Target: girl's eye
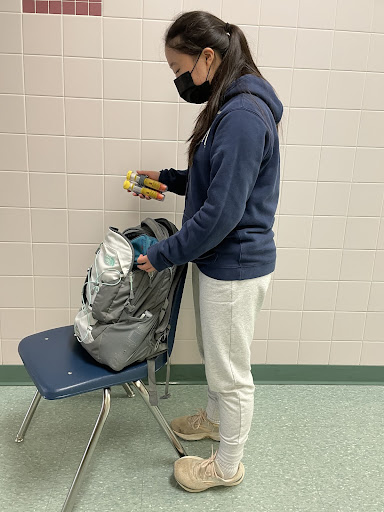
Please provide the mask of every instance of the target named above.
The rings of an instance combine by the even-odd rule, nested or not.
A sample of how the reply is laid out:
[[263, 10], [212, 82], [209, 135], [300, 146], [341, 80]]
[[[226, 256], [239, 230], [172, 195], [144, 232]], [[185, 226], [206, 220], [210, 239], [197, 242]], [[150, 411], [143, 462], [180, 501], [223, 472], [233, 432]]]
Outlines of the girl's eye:
[[175, 74], [179, 73], [180, 69], [176, 71]]

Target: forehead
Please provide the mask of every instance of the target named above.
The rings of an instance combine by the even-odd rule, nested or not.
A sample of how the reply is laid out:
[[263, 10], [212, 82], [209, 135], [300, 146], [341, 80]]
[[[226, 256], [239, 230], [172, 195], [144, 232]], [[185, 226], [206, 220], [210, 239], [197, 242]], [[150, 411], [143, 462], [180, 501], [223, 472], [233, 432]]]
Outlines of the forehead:
[[172, 68], [175, 64], [179, 64], [179, 65], [186, 61], [188, 61], [192, 58], [190, 55], [182, 53], [166, 46], [165, 47], [165, 55], [169, 65]]

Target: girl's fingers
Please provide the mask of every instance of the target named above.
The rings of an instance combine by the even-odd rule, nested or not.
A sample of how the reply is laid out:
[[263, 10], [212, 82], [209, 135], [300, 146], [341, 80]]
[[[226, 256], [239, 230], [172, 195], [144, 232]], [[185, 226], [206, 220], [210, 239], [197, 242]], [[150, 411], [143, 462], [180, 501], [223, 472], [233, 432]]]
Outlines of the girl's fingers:
[[132, 193], [134, 196], [138, 196], [142, 199], [145, 199], [150, 200], [151, 198], [147, 196], [145, 196], [142, 194], [138, 194], [132, 191], [128, 190], [127, 191], [128, 193]]

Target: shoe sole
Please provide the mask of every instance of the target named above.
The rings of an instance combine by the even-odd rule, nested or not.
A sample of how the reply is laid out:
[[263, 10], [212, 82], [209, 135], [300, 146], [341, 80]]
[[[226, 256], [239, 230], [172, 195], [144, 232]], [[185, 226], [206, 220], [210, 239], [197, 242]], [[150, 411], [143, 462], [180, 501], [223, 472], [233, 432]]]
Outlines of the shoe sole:
[[183, 434], [173, 430], [174, 433], [179, 437], [185, 440], [188, 440], [192, 441], [196, 440], [201, 440], [205, 438], [209, 438], [216, 441], [220, 441], [220, 437], [219, 433], [217, 434], [208, 434], [210, 433], [202, 434]]
[[186, 491], [195, 493], [204, 491], [210, 488], [223, 486], [227, 487], [239, 485], [243, 480], [245, 475], [244, 467], [240, 478], [237, 480], [233, 482], [225, 484], [226, 483], [215, 485], [217, 484], [211, 485], [207, 485], [207, 487], [200, 489], [192, 489], [182, 484], [176, 479], [177, 483]]

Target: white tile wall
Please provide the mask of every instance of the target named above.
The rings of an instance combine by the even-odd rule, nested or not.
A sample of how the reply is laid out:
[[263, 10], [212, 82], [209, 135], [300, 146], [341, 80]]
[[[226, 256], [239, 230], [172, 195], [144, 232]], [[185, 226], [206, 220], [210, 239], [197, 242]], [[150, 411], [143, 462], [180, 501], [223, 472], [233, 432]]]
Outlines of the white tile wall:
[[64, 83], [65, 91], [65, 96], [69, 97], [86, 98], [102, 98], [102, 61], [99, 59], [89, 59], [69, 57], [64, 57], [64, 75], [65, 79]]
[[332, 29], [335, 27], [335, 23], [337, 0], [323, 0], [322, 2], [308, 1], [304, 1], [300, 2], [300, 6], [298, 18], [298, 27], [328, 29]]
[[40, 96], [25, 96], [27, 133], [29, 134], [52, 135], [64, 135], [64, 101], [62, 97]]
[[65, 98], [65, 99], [65, 130], [67, 135], [83, 137], [87, 136], [94, 137], [101, 137], [103, 132], [102, 111], [102, 99], [91, 99]]
[[23, 94], [23, 70], [22, 68], [23, 60], [21, 55], [1, 54], [0, 57], [0, 67], [2, 71], [0, 78], [0, 90], [4, 93]]
[[[43, 14], [23, 14], [19, 21], [22, 22], [22, 42], [24, 54], [39, 55], [62, 55], [63, 49], [62, 24], [59, 16], [55, 16], [51, 17]], [[65, 50], [65, 41], [64, 48]]]
[[[171, 195], [166, 202], [141, 201], [122, 190], [122, 180], [129, 169], [187, 168], [186, 143], [201, 107], [180, 100], [164, 55], [163, 35], [171, 20], [182, 10], [204, 9], [243, 29], [260, 70], [275, 88], [285, 107], [281, 138], [281, 193], [276, 219], [277, 266], [262, 310], [255, 324], [252, 362], [262, 364], [311, 364], [376, 365], [384, 363], [384, 130], [384, 9], [382, 0], [304, 0], [204, 0], [171, 0], [160, 5], [156, 0], [110, 0], [103, 2], [103, 18], [20, 13], [21, 1], [0, 1], [0, 269], [0, 364], [21, 364], [17, 351], [18, 340], [30, 333], [72, 322], [77, 310], [84, 273], [108, 225], [132, 226], [147, 216], [165, 216], [180, 226], [184, 203], [183, 198]], [[201, 363], [195, 335], [191, 278], [188, 273], [173, 357], [173, 363]]]
[[158, 19], [171, 20], [178, 14], [182, 11], [182, 0], [169, 0], [166, 2], [161, 2], [161, 3], [156, 0], [146, 0], [143, 3], [143, 17], [146, 19]]
[[109, 0], [103, 4], [103, 17], [116, 17], [123, 18], [121, 17], [134, 18], [141, 18], [142, 16], [143, 0], [131, 0], [129, 3], [125, 0]]
[[103, 84], [104, 90], [104, 98], [108, 99], [123, 100], [132, 100], [139, 101], [141, 92], [141, 77], [142, 69], [141, 62], [137, 61], [107, 59], [103, 62], [104, 80]]
[[142, 21], [122, 18], [105, 18], [103, 26], [104, 58], [137, 60], [141, 58], [142, 47], [141, 43], [142, 39]]
[[331, 65], [332, 69], [343, 70], [366, 71], [369, 46], [371, 36], [367, 33], [359, 32], [339, 31], [335, 31]]
[[367, 70], [371, 71], [384, 72], [384, 65], [382, 57], [384, 48], [384, 35], [374, 34], [371, 37], [371, 42], [368, 59], [368, 65]]
[[[260, 18], [260, 14], [261, 0], [239, 0], [235, 3], [230, 0], [222, 0], [222, 5], [221, 12], [217, 14], [213, 9], [216, 5], [211, 5], [208, 10], [208, 6], [201, 9], [207, 10], [220, 17], [221, 14], [222, 19], [226, 22], [237, 24], [247, 24], [255, 26], [258, 26]], [[188, 6], [184, 1], [184, 10], [195, 10], [194, 2], [189, 2]]]
[[372, 17], [375, 0], [366, 0], [362, 2], [358, 0], [338, 0], [337, 7], [335, 28], [338, 30], [370, 32], [371, 28]]
[[265, 1], [261, 2], [260, 19], [260, 25], [277, 26], [281, 26], [296, 27], [299, 4], [299, 0], [272, 0], [268, 2]]
[[24, 60], [25, 94], [29, 95], [44, 96], [42, 95], [55, 96], [63, 96], [63, 79], [62, 58], [57, 56], [47, 56], [25, 55]]
[[[80, 16], [71, 16], [67, 15], [63, 17], [63, 36], [64, 48], [63, 52], [64, 56], [89, 57], [102, 58], [102, 30], [103, 20], [93, 16], [81, 18]], [[23, 17], [32, 18], [36, 15], [23, 15]], [[46, 18], [50, 18], [48, 15]]]
[[29, 170], [31, 172], [54, 172], [65, 173], [65, 138], [62, 136], [53, 136], [27, 135], [28, 158]]
[[26, 173], [20, 172], [11, 172], [3, 171], [0, 175], [0, 203], [2, 206], [13, 207], [23, 207], [25, 208], [29, 206], [29, 197], [28, 182]]

